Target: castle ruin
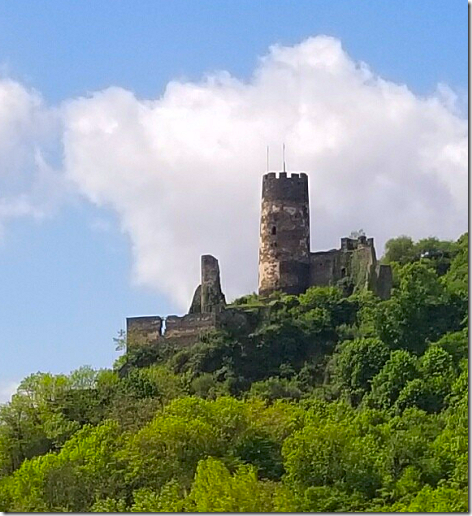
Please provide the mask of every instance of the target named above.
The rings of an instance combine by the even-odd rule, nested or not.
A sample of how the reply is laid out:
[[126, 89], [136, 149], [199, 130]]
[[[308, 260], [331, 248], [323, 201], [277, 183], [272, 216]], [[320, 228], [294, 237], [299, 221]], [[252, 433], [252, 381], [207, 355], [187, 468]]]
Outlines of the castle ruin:
[[[392, 284], [392, 274], [390, 266], [377, 263], [373, 239], [363, 235], [341, 238], [340, 248], [326, 251], [311, 252], [308, 177], [305, 173], [293, 173], [289, 176], [286, 172], [273, 173], [263, 175], [260, 227], [259, 266], [259, 294], [263, 299], [278, 291], [288, 294], [299, 295], [312, 286], [339, 286], [347, 296], [358, 290], [371, 290], [382, 299], [389, 299]], [[240, 308], [227, 306], [222, 290], [218, 260], [210, 255], [202, 255], [201, 260], [201, 282], [195, 291], [188, 314], [183, 316], [172, 315], [165, 318], [155, 316], [127, 318], [127, 347], [156, 344], [164, 340], [178, 347], [184, 347], [197, 342], [204, 333], [216, 328], [251, 325], [247, 314]]]
[[306, 291], [308, 287], [337, 285], [342, 287], [347, 295], [355, 290], [370, 289], [383, 299], [389, 298], [391, 286], [391, 267], [377, 262], [373, 238], [368, 238], [364, 235], [341, 238], [341, 248], [327, 251], [310, 252], [310, 225], [308, 183], [308, 177], [305, 173], [288, 175], [285, 171], [278, 174], [270, 172], [263, 176], [260, 233], [259, 260], [259, 294], [265, 297], [276, 291], [297, 295]]

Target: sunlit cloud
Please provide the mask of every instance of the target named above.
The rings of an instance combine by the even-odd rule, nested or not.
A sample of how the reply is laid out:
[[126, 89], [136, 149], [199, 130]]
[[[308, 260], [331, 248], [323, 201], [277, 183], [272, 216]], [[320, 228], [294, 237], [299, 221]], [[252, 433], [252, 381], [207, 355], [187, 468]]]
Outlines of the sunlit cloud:
[[[457, 238], [467, 227], [467, 123], [456, 94], [443, 84], [429, 98], [416, 95], [406, 86], [380, 78], [368, 65], [351, 59], [336, 38], [317, 36], [290, 47], [274, 46], [259, 62], [251, 78], [244, 82], [223, 71], [196, 82], [171, 81], [159, 99], [139, 99], [130, 91], [115, 86], [81, 98], [70, 99], [53, 109], [44, 107], [36, 93], [27, 92], [25, 113], [15, 146], [7, 152], [12, 161], [23, 144], [31, 161], [44, 144], [31, 129], [37, 111], [55, 120], [49, 133], [58, 134], [62, 144], [63, 162], [48, 175], [68, 185], [92, 203], [115, 212], [131, 243], [134, 260], [133, 281], [167, 295], [177, 309], [186, 310], [199, 279], [199, 256], [207, 252], [215, 255], [220, 261], [224, 289], [230, 298], [256, 289], [261, 177], [266, 168], [266, 146], [271, 146], [271, 169], [280, 170], [282, 142], [286, 145], [288, 170], [307, 172], [310, 180], [312, 243], [313, 250], [334, 248], [341, 237], [360, 227], [376, 239], [379, 251], [389, 237], [407, 233], [415, 238], [433, 235], [443, 238]], [[26, 165], [16, 162], [11, 170], [23, 170]], [[42, 202], [30, 205], [40, 210], [46, 203]], [[0, 128], [0, 150], [2, 145], [3, 132]], [[31, 167], [39, 174], [36, 161]], [[48, 163], [43, 150], [43, 166]], [[60, 118], [60, 131], [55, 125]]]

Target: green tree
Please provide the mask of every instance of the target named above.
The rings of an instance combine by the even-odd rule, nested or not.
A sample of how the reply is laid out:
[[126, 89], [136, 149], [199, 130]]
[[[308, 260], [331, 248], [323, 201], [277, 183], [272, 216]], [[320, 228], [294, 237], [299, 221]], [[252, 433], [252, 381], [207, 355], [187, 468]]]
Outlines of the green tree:
[[380, 304], [376, 324], [376, 329], [380, 338], [392, 348], [405, 348], [420, 355], [426, 348], [427, 342], [436, 340], [449, 331], [456, 331], [460, 329], [461, 316], [460, 312], [447, 293], [437, 275], [433, 270], [420, 263], [407, 264], [401, 271], [400, 287], [394, 290], [391, 299]]
[[157, 415], [153, 420], [131, 437], [119, 457], [125, 462], [128, 472], [127, 481], [132, 489], [147, 487], [153, 490], [158, 490], [167, 482], [174, 479], [187, 486], [193, 477], [199, 460], [209, 455], [221, 456], [224, 452], [224, 441], [221, 435], [221, 430], [216, 426], [210, 424], [202, 418], [193, 418], [166, 413]]
[[284, 464], [287, 473], [285, 479], [287, 483], [297, 492], [304, 492], [307, 488], [319, 486], [333, 487], [350, 493], [356, 492], [363, 496], [372, 497], [381, 485], [381, 478], [375, 466], [375, 459], [376, 445], [370, 436], [359, 436], [347, 425], [327, 422], [321, 426], [306, 426], [285, 441], [283, 447]]
[[201, 461], [198, 465], [192, 489], [189, 496], [193, 500], [195, 512], [272, 512], [273, 506], [273, 498], [275, 487], [272, 483], [258, 481], [255, 468], [247, 465], [239, 466], [233, 476], [221, 461], [210, 457]]
[[414, 512], [418, 513], [427, 512], [445, 513], [454, 512], [468, 512], [468, 494], [467, 490], [459, 490], [450, 488], [443, 486], [434, 489], [430, 486], [425, 486], [416, 496], [414, 499], [402, 512]]
[[133, 494], [134, 502], [131, 508], [131, 512], [186, 512], [188, 503], [181, 487], [174, 479], [165, 484], [158, 493], [146, 488], [137, 489]]
[[372, 379], [378, 373], [385, 363], [389, 355], [389, 349], [383, 342], [376, 338], [362, 338], [352, 341], [346, 341], [340, 347], [340, 352], [334, 355], [334, 365], [333, 378], [337, 385], [343, 390], [348, 393], [352, 402], [356, 404], [359, 403], [363, 395], [369, 390]]
[[398, 398], [399, 394], [409, 381], [412, 380], [419, 374], [417, 370], [417, 359], [406, 350], [395, 350], [390, 355], [390, 357], [376, 376], [372, 379], [372, 388], [366, 400], [368, 406], [384, 409], [388, 409], [392, 407]]
[[451, 393], [451, 387], [455, 377], [452, 356], [442, 348], [437, 346], [431, 346], [419, 360], [419, 373], [422, 377], [413, 379], [406, 383], [399, 395], [395, 405], [398, 410], [402, 410], [408, 407], [415, 406], [428, 412], [439, 412], [443, 408], [446, 398]]
[[385, 245], [385, 254], [383, 258], [384, 263], [388, 264], [394, 262], [404, 265], [413, 261], [416, 259], [416, 252], [413, 240], [409, 237], [404, 235], [388, 240]]
[[98, 512], [102, 513], [109, 512], [115, 513], [120, 512], [128, 512], [125, 500], [116, 500], [111, 498], [107, 498], [103, 500], [98, 500], [94, 503], [90, 509], [90, 512]]
[[407, 467], [413, 467], [420, 472], [420, 478], [422, 482], [428, 481], [433, 482], [438, 481], [431, 460], [431, 445], [441, 431], [441, 425], [438, 416], [428, 414], [415, 407], [408, 408], [402, 413], [392, 418], [386, 423], [382, 424], [378, 427], [380, 450], [376, 455], [376, 462], [382, 473], [384, 490], [390, 497], [395, 490], [395, 483], [401, 480]]
[[110, 421], [96, 427], [86, 426], [77, 432], [64, 446], [59, 454], [51, 453], [25, 461], [17, 471], [9, 478], [8, 489], [11, 500], [11, 510], [18, 512], [38, 511], [43, 512], [87, 512], [97, 498], [114, 498], [121, 485], [115, 478], [113, 468], [115, 451], [118, 445], [119, 432], [117, 423]]
[[450, 266], [458, 251], [458, 246], [456, 242], [448, 241], [441, 241], [434, 237], [429, 237], [418, 241], [415, 245], [417, 255], [421, 261], [435, 270], [438, 276], [442, 276], [449, 270]]
[[444, 278], [445, 284], [449, 291], [455, 293], [464, 299], [468, 299], [468, 233], [464, 233], [457, 241], [457, 253], [451, 264], [450, 268]]
[[63, 415], [61, 400], [71, 387], [69, 379], [64, 375], [54, 375], [47, 373], [36, 373], [24, 379], [13, 396], [10, 403], [0, 406], [0, 466], [4, 474], [11, 472], [19, 467], [25, 459], [46, 453], [50, 450], [59, 448], [79, 427], [77, 423], [70, 421]]
[[259, 397], [266, 400], [272, 401], [276, 399], [291, 399], [295, 400], [301, 398], [302, 393], [295, 382], [284, 378], [271, 377], [266, 380], [253, 383], [249, 392], [249, 396]]

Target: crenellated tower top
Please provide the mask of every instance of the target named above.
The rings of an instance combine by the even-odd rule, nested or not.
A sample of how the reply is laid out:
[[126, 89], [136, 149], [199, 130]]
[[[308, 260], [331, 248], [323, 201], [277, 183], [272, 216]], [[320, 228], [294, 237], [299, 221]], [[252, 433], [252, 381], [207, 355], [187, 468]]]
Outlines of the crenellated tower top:
[[274, 172], [270, 172], [263, 175], [262, 195], [262, 199], [265, 200], [281, 201], [285, 200], [289, 201], [308, 202], [308, 177], [306, 173], [293, 173], [289, 176], [287, 172], [279, 172], [278, 174]]

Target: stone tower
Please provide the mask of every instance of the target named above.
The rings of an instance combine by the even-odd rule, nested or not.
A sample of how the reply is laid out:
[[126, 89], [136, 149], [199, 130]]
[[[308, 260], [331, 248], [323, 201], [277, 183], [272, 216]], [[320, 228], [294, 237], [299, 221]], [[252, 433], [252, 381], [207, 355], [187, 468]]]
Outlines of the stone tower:
[[265, 296], [277, 290], [296, 295], [304, 292], [309, 285], [310, 269], [310, 231], [308, 185], [308, 176], [304, 173], [298, 174], [292, 173], [290, 177], [284, 172], [280, 172], [278, 176], [274, 173], [268, 173], [263, 176], [260, 233], [259, 260], [259, 294]]
[[205, 313], [213, 313], [220, 312], [226, 303], [224, 295], [221, 288], [219, 264], [217, 259], [211, 255], [202, 255], [201, 260], [201, 283], [195, 291], [190, 309], [188, 314]]
[[219, 311], [225, 303], [225, 298], [221, 289], [219, 264], [217, 259], [211, 255], [203, 255], [201, 258], [201, 309], [202, 313], [209, 313]]

